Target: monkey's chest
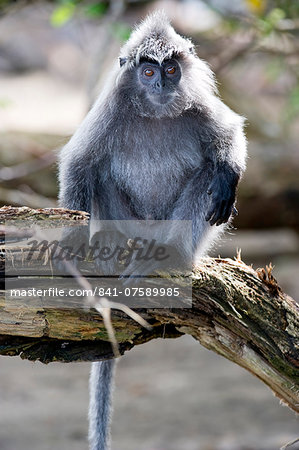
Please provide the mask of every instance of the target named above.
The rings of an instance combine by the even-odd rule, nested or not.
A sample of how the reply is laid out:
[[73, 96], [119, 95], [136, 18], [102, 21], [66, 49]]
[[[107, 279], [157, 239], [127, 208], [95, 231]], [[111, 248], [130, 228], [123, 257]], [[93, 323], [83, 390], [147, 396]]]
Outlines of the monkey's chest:
[[181, 142], [179, 148], [177, 143], [168, 145], [158, 148], [153, 141], [150, 140], [141, 146], [137, 145], [126, 146], [117, 156], [112, 162], [111, 172], [114, 179], [119, 188], [125, 192], [129, 197], [136, 213], [142, 217], [150, 217], [158, 219], [166, 218], [169, 211], [182, 191], [186, 183], [191, 172], [200, 165], [200, 157], [198, 152], [187, 142]]

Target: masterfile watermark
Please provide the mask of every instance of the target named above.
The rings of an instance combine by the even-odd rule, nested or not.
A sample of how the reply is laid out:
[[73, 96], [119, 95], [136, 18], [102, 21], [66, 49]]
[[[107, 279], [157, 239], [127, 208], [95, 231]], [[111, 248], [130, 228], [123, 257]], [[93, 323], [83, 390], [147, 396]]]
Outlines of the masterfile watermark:
[[[26, 298], [30, 301], [41, 301], [43, 305], [84, 307], [84, 297], [107, 297], [134, 307], [191, 307], [192, 292], [190, 275], [192, 267], [192, 232], [191, 221], [92, 221], [89, 226], [69, 226], [65, 227], [47, 223], [47, 228], [33, 228], [29, 233], [25, 223], [18, 226], [18, 234], [6, 233], [6, 258], [5, 271], [6, 289], [11, 298]], [[22, 252], [10, 252], [10, 247], [14, 248], [17, 241]], [[82, 289], [82, 278], [87, 282], [90, 289]]]
[[126, 247], [122, 247], [118, 245], [114, 245], [114, 247], [102, 246], [98, 239], [91, 245], [80, 244], [79, 246], [74, 245], [74, 248], [70, 246], [63, 246], [60, 241], [56, 240], [50, 242], [46, 240], [31, 240], [27, 243], [30, 247], [29, 251], [25, 258], [28, 263], [34, 258], [34, 254], [37, 261], [43, 261], [46, 254], [50, 254], [53, 261], [75, 261], [76, 259], [80, 261], [109, 261], [115, 259], [127, 268], [134, 258], [137, 261], [148, 261], [150, 260], [163, 261], [171, 257], [165, 246], [159, 245], [155, 239], [149, 241], [141, 237], [137, 237], [130, 240]]

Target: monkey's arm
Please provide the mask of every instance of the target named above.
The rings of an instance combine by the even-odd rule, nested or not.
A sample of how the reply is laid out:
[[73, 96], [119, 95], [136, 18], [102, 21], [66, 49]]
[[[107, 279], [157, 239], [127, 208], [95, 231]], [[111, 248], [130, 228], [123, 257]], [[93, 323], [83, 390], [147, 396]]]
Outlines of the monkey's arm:
[[204, 150], [205, 156], [212, 159], [214, 167], [213, 174], [207, 189], [207, 193], [210, 197], [210, 204], [207, 211], [205, 219], [212, 225], [220, 225], [227, 222], [232, 214], [236, 197], [236, 191], [239, 180], [245, 168], [246, 150], [246, 140], [243, 131], [243, 119], [219, 101], [220, 107], [219, 109], [220, 113], [218, 118], [210, 123], [207, 130], [209, 141]]
[[107, 106], [105, 98], [100, 97], [92, 108], [67, 144], [62, 148], [59, 158], [59, 202], [61, 206], [84, 211], [92, 213], [92, 200], [95, 195], [95, 188], [97, 188], [97, 195], [105, 180], [105, 166], [110, 149], [109, 145], [111, 132], [111, 109]]
[[[169, 219], [174, 221], [188, 220], [192, 221], [192, 249], [193, 255], [197, 250], [202, 254], [207, 250], [210, 244], [208, 236], [210, 230], [212, 230], [205, 218], [210, 203], [210, 199], [207, 193], [208, 188], [214, 172], [212, 161], [204, 161], [200, 168], [196, 169], [188, 180], [181, 194], [175, 203]], [[169, 233], [170, 238], [176, 239], [174, 245], [180, 248], [180, 252], [185, 253], [186, 240], [181, 231], [177, 233], [176, 226], [177, 228], [176, 221], [171, 224], [175, 229]]]
[[83, 157], [78, 157], [75, 155], [70, 154], [68, 158], [60, 162], [59, 173], [60, 188], [59, 197], [59, 202], [60, 206], [82, 211], [91, 212], [92, 184], [91, 178], [92, 176], [92, 169], [88, 166], [88, 162], [83, 160]]
[[99, 101], [90, 111], [85, 118], [68, 143], [62, 149], [59, 156], [59, 203], [61, 206], [84, 211], [91, 213], [92, 199], [94, 191], [94, 186], [100, 182], [102, 161], [103, 161], [107, 152], [107, 147], [105, 144], [107, 132], [107, 127], [104, 122], [103, 107]]
[[236, 190], [238, 182], [240, 178], [240, 172], [236, 169], [232, 168], [228, 163], [223, 163], [217, 164], [213, 174], [212, 180], [208, 186], [207, 193], [210, 197], [210, 205], [207, 213], [204, 219], [212, 224], [217, 226], [227, 222], [232, 214], [236, 197]]

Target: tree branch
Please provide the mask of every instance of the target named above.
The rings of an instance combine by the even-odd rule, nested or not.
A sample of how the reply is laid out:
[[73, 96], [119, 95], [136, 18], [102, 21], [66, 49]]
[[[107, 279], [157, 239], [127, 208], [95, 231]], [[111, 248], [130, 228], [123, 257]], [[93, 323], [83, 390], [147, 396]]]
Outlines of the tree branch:
[[[112, 313], [112, 320], [121, 354], [133, 347], [158, 337], [174, 338], [184, 334], [189, 334], [207, 348], [221, 355], [251, 372], [270, 387], [278, 397], [294, 411], [299, 412], [299, 309], [294, 300], [282, 292], [272, 274], [272, 267], [256, 270], [246, 265], [239, 259], [204, 258], [199, 265], [195, 267], [192, 275], [193, 297], [192, 308], [171, 309], [170, 308], [139, 310], [140, 315], [152, 325], [152, 331], [146, 330], [119, 310]], [[39, 360], [45, 363], [53, 361], [66, 361], [101, 360], [113, 357], [110, 343], [101, 317], [95, 310], [75, 309], [72, 305], [59, 308], [43, 306], [43, 298], [35, 299], [11, 297], [2, 290], [0, 294], [0, 355], [19, 355], [24, 359]], [[5, 231], [4, 222], [13, 224], [17, 218], [26, 217], [28, 223], [37, 223], [46, 226], [48, 217], [54, 217], [70, 224], [80, 220], [83, 224], [88, 222], [86, 213], [58, 209], [32, 210], [28, 208], [13, 208], [7, 207], [0, 209], [0, 225], [2, 222], [2, 237]], [[0, 245], [0, 272], [5, 254], [5, 242]]]

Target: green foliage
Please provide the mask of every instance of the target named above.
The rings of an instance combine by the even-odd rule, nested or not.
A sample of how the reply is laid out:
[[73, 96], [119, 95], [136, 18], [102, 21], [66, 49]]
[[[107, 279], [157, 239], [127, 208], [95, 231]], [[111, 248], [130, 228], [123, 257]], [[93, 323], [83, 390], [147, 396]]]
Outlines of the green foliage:
[[299, 81], [296, 86], [292, 89], [289, 95], [288, 102], [286, 110], [286, 120], [289, 121], [294, 120], [299, 114]]
[[76, 5], [74, 1], [70, 0], [65, 0], [67, 1], [62, 1], [60, 5], [55, 8], [52, 14], [50, 21], [52, 26], [55, 27], [60, 27], [62, 26], [70, 20], [73, 16], [75, 11]]
[[85, 14], [90, 17], [93, 18], [98, 18], [102, 16], [106, 13], [108, 8], [108, 4], [104, 2], [96, 2], [85, 7], [84, 10]]
[[122, 42], [126, 41], [130, 36], [131, 32], [131, 30], [129, 26], [123, 23], [117, 22], [116, 22], [111, 25], [111, 30], [112, 34], [114, 37]]
[[294, 19], [298, 19], [299, 13], [299, 4], [298, 0], [275, 0], [269, 3], [273, 4], [275, 8], [278, 8], [284, 11], [286, 19], [287, 18]]
[[8, 8], [11, 2], [10, 0], [0, 0], [0, 13], [3, 14], [6, 12], [6, 8]]
[[226, 20], [224, 20], [222, 25], [225, 32], [229, 34], [233, 34], [238, 31], [242, 28], [244, 24], [240, 20], [238, 17], [233, 16], [229, 16]]
[[259, 29], [262, 33], [264, 35], [268, 35], [272, 33], [277, 27], [277, 26], [281, 20], [285, 18], [285, 11], [279, 8], [274, 8], [263, 18], [258, 19], [257, 25]]
[[92, 2], [81, 0], [58, 0], [58, 6], [54, 10], [51, 17], [51, 22], [52, 26], [56, 27], [60, 27], [64, 25], [73, 17], [75, 13], [82, 13], [88, 17], [94, 18], [96, 19], [102, 17], [107, 11], [109, 5], [107, 1], [102, 1]]
[[[284, 17], [291, 19], [297, 19], [299, 14], [299, 4], [298, 0], [245, 0], [246, 3], [251, 13], [259, 17], [263, 17], [271, 15], [273, 11], [279, 10], [284, 12]], [[274, 16], [276, 13], [274, 11]]]
[[[60, 27], [66, 24], [74, 15], [74, 14], [79, 12], [84, 14], [85, 16], [96, 19], [100, 18], [106, 14], [109, 6], [109, 3], [106, 1], [102, 1], [92, 2], [81, 0], [58, 0], [59, 5], [55, 8], [52, 14], [51, 18], [51, 22], [52, 26], [56, 27]], [[113, 37], [118, 40], [122, 42], [126, 41], [129, 37], [131, 32], [131, 28], [124, 23], [120, 22], [114, 22], [110, 27], [110, 31]]]

